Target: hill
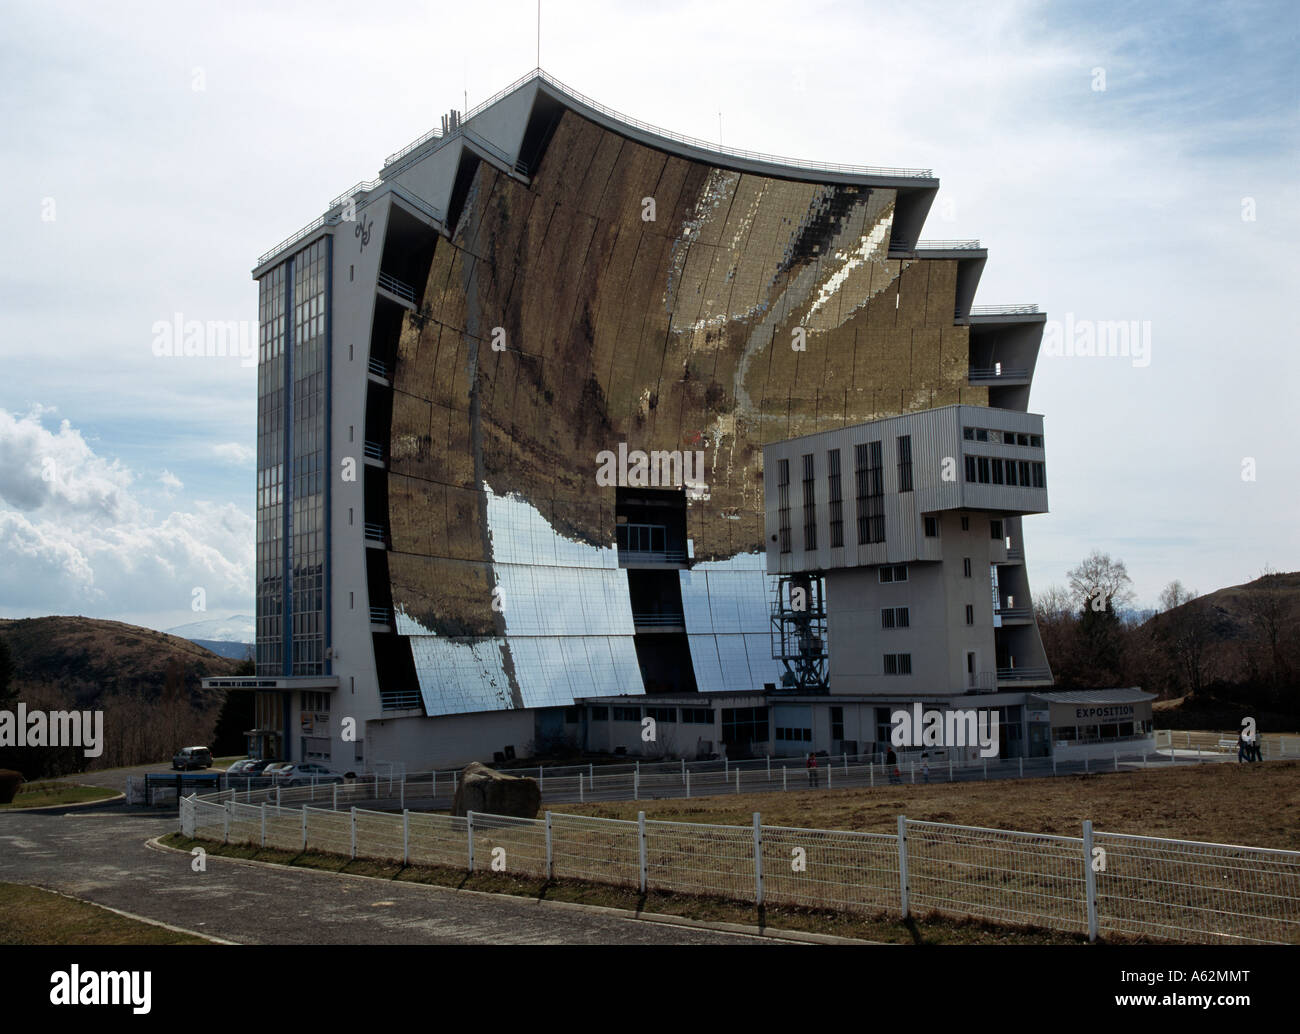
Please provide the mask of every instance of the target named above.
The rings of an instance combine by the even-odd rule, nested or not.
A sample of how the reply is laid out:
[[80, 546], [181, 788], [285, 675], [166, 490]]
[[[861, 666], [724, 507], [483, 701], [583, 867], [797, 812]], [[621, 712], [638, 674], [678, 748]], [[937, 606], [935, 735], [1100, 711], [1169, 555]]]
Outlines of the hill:
[[121, 622], [73, 616], [56, 616], [24, 619], [0, 619], [0, 636], [10, 649], [14, 686], [21, 696], [36, 690], [56, 692], [61, 698], [81, 708], [94, 707], [102, 696], [138, 692], [151, 699], [163, 693], [169, 667], [179, 667], [190, 702], [199, 707], [220, 706], [222, 694], [205, 693], [200, 684], [203, 677], [234, 674], [240, 662], [220, 657], [189, 640]]

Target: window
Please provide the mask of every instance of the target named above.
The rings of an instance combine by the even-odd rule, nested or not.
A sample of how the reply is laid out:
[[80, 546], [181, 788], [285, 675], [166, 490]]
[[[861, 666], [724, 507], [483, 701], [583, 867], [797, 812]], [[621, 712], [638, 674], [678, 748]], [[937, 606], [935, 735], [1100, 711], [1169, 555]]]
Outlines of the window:
[[803, 496], [804, 522], [803, 545], [805, 551], [817, 550], [816, 527], [815, 494], [815, 467], [814, 454], [807, 454], [802, 457], [803, 461]]
[[1000, 519], [990, 520], [990, 526], [991, 538], [997, 540], [1003, 539], [1003, 523]]
[[972, 577], [971, 558], [965, 557], [963, 560], [963, 571], [964, 577]]
[[858, 515], [858, 544], [881, 542], [885, 541], [883, 498], [883, 465], [881, 444], [879, 441], [856, 445], [855, 451]]
[[1016, 436], [1016, 443], [1020, 446], [1030, 446], [1030, 439], [1027, 434], [1019, 433]]
[[590, 710], [591, 721], [608, 721], [609, 715], [609, 710], [607, 706], [593, 706]]
[[1031, 467], [1033, 486], [1035, 488], [1045, 488], [1045, 479], [1044, 464], [1040, 462], [1034, 462]]
[[975, 434], [974, 429], [968, 427], [963, 429], [963, 438], [966, 440], [974, 440]]
[[909, 608], [905, 607], [899, 607], [895, 609], [895, 618], [896, 626], [900, 628], [907, 628], [910, 624], [910, 619]]
[[844, 740], [843, 707], [830, 707], [831, 731], [831, 736], [832, 740]]
[[811, 742], [812, 738], [812, 730], [807, 728], [779, 727], [775, 731], [777, 740], [805, 742]]
[[1019, 469], [1019, 485], [1026, 487], [1031, 487], [1030, 472], [1030, 465], [1028, 461], [1019, 461], [1018, 465]]
[[899, 482], [899, 492], [912, 492], [912, 466], [911, 443], [910, 435], [897, 437], [898, 470]]
[[713, 725], [713, 711], [709, 708], [681, 708], [681, 723], [702, 724]]
[[301, 692], [301, 710], [312, 712], [327, 712], [331, 711], [330, 700], [330, 694], [326, 692], [305, 691]]
[[884, 675], [909, 675], [911, 671], [911, 659], [910, 654], [884, 654]]
[[778, 502], [779, 544], [781, 553], [791, 553], [789, 499], [789, 459], [778, 459]]
[[981, 456], [977, 458], [978, 470], [978, 482], [986, 484], [990, 482], [990, 467], [989, 458]]
[[891, 629], [895, 627], [894, 618], [894, 608], [883, 608], [881, 611], [881, 625], [882, 629]]
[[753, 707], [749, 708], [722, 708], [722, 738], [724, 742], [738, 744], [761, 742], [766, 742], [769, 738], [768, 709], [764, 707]]
[[676, 723], [677, 717], [677, 709], [674, 707], [646, 707], [646, 716], [652, 718], [658, 723], [668, 724], [669, 723]]
[[1011, 486], [1017, 485], [1017, 468], [1016, 461], [1008, 459], [1005, 462], [1005, 467], [1006, 483]]
[[960, 519], [961, 521], [961, 530], [964, 532], [969, 531], [969, 516], [963, 514]]
[[965, 621], [966, 625], [973, 625], [974, 623], [973, 605], [967, 604], [965, 607]]
[[613, 721], [639, 722], [641, 717], [640, 710], [638, 707], [619, 707], [617, 706], [613, 708]]
[[939, 533], [938, 517], [930, 516], [923, 517], [924, 533], [925, 537], [937, 537]]
[[968, 455], [964, 457], [965, 465], [965, 478], [967, 482], [976, 482], [977, 478], [976, 457]]
[[987, 442], [989, 439], [988, 431], [985, 429], [976, 429], [976, 441]]
[[840, 450], [831, 450], [827, 452], [828, 470], [828, 481], [830, 516], [830, 547], [835, 548], [843, 546], [843, 527]]
[[1034, 448], [1042, 448], [1042, 437], [1037, 435], [1029, 435], [1029, 445]]
[[881, 583], [903, 582], [908, 580], [907, 575], [907, 567], [904, 565], [886, 565], [879, 568], [879, 579]]
[[1005, 483], [1003, 467], [1003, 459], [995, 457], [991, 458], [992, 478], [992, 483], [1001, 485]]

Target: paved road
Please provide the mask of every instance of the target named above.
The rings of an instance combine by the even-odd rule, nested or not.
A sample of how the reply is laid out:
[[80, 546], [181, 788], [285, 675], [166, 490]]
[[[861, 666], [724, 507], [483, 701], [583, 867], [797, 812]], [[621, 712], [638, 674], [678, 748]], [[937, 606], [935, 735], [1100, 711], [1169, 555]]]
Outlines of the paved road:
[[146, 839], [176, 830], [176, 816], [131, 813], [119, 806], [59, 814], [0, 814], [0, 881], [36, 884], [155, 920], [244, 944], [771, 944], [759, 937], [664, 925], [497, 896], [481, 896], [410, 884], [342, 878], [322, 873], [242, 865], [209, 855], [207, 873], [192, 873], [189, 856], [146, 848]]

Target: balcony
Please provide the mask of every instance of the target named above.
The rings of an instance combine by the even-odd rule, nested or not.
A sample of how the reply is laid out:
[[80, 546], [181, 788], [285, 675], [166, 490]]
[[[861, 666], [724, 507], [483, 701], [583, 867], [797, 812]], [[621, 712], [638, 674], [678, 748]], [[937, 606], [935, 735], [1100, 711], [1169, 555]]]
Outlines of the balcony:
[[387, 548], [389, 541], [388, 529], [384, 524], [366, 522], [363, 527], [367, 547]]
[[1027, 607], [1005, 607], [999, 606], [994, 612], [995, 616], [1002, 619], [1003, 624], [1025, 624], [1032, 623], [1034, 617], [1032, 609]]
[[663, 631], [685, 629], [684, 614], [680, 611], [658, 609], [651, 611], [633, 611], [633, 622], [638, 631], [643, 630], [658, 630]]
[[371, 606], [369, 609], [371, 625], [376, 625], [391, 626], [393, 622], [393, 613], [392, 608]]
[[997, 680], [999, 684], [1035, 682], [1051, 682], [1051, 670], [1046, 667], [1010, 667], [997, 669]]
[[387, 383], [391, 378], [391, 370], [389, 364], [371, 356], [368, 362], [368, 373], [372, 376], [380, 379]]
[[387, 273], [381, 271], [378, 275], [377, 282], [378, 288], [412, 310], [416, 307], [416, 298], [414, 288]]
[[1030, 384], [1030, 371], [1025, 368], [1015, 368], [1003, 367], [1000, 363], [992, 367], [971, 367], [968, 376], [969, 383], [973, 385], [997, 385], [1020, 386]]
[[967, 689], [977, 692], [996, 692], [996, 680], [995, 673], [990, 671], [981, 672], [967, 672]]
[[684, 550], [671, 548], [668, 543], [667, 527], [662, 525], [640, 524], [621, 524], [616, 527], [616, 541], [620, 566], [632, 566], [650, 564], [664, 564], [685, 565], [687, 558]]
[[423, 709], [422, 695], [418, 689], [387, 690], [380, 689], [381, 707], [383, 711]]
[[375, 461], [381, 464], [385, 463], [385, 452], [382, 444], [376, 441], [366, 440], [363, 446], [364, 456], [366, 460]]
[[1006, 551], [1006, 562], [1011, 563], [1022, 564], [1024, 560], [1024, 553], [1023, 548], [1013, 547], [1009, 547]]

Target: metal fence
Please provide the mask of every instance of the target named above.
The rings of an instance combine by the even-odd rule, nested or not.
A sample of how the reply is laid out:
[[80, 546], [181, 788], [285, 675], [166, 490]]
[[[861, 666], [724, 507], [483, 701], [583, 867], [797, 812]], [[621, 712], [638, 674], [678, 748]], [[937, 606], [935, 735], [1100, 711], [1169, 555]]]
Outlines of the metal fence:
[[551, 879], [569, 878], [627, 888], [708, 896], [758, 904], [814, 907], [868, 915], [937, 913], [1097, 936], [1115, 934], [1183, 942], [1300, 943], [1300, 852], [1101, 833], [1086, 823], [1080, 838], [899, 819], [895, 834], [765, 826], [756, 811], [750, 827], [645, 819], [619, 820], [550, 812], [535, 820], [475, 813], [457, 817], [393, 808], [394, 800], [361, 796], [379, 789], [373, 782], [323, 788], [274, 789], [183, 798], [180, 810], [181, 831], [189, 837], [304, 852]]

